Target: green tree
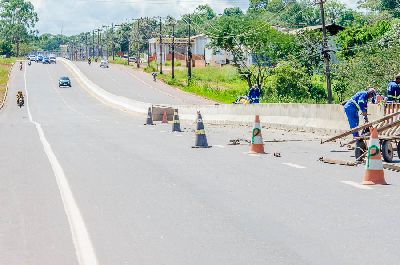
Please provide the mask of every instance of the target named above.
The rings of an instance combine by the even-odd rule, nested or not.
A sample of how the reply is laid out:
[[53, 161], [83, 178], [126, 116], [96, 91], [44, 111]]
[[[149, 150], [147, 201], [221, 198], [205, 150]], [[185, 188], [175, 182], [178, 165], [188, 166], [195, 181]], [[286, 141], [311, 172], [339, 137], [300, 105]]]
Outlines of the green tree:
[[29, 36], [35, 33], [34, 29], [35, 25], [38, 21], [38, 16], [34, 9], [33, 3], [23, 0], [0, 0], [0, 31], [2, 38], [11, 43], [15, 45], [16, 49], [16, 54], [18, 57], [20, 53], [19, 49], [20, 43], [25, 42], [31, 37]]
[[234, 7], [236, 8], [226, 8], [223, 13], [224, 16], [239, 16], [243, 15], [243, 11], [238, 7]]
[[215, 51], [223, 50], [233, 55], [233, 63], [238, 69], [239, 73], [243, 75], [247, 80], [249, 87], [256, 83], [261, 87], [269, 74], [272, 66], [280, 60], [285, 59], [294, 47], [294, 36], [282, 33], [273, 28], [264, 21], [260, 19], [256, 19], [251, 16], [244, 15], [242, 16], [222, 16], [213, 21], [212, 25], [208, 30], [208, 34], [212, 39], [210, 45]]

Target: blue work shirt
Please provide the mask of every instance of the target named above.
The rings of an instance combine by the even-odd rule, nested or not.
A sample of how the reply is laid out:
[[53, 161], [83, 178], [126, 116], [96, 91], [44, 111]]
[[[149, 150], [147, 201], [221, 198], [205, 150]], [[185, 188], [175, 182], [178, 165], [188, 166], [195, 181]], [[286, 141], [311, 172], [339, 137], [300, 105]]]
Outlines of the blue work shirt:
[[360, 91], [362, 92], [359, 92], [355, 95], [346, 103], [345, 108], [352, 106], [357, 108], [360, 111], [364, 113], [367, 113], [368, 103], [368, 92], [364, 91]]
[[395, 81], [391, 81], [388, 85], [387, 91], [388, 97], [388, 101], [400, 101], [400, 87]]
[[248, 96], [249, 99], [254, 100], [259, 100], [259, 99], [261, 95], [261, 93], [260, 89], [250, 89]]

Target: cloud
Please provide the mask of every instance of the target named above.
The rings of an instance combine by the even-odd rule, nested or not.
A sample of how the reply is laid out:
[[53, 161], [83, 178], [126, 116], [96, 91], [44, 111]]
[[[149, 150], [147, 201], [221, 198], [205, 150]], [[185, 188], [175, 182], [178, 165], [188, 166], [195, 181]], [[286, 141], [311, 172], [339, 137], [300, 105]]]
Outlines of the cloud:
[[[88, 32], [103, 25], [109, 25], [112, 23], [120, 23], [134, 18], [158, 16], [165, 17], [168, 15], [178, 17], [185, 13], [192, 12], [199, 4], [208, 4], [218, 13], [222, 13], [225, 8], [230, 7], [238, 6], [245, 10], [248, 6], [248, 0], [70, 0], [66, 1], [62, 0], [30, 0], [34, 5], [40, 20], [37, 26], [40, 33], [51, 33], [55, 34], [63, 32], [63, 34], [70, 35], [76, 34], [82, 32]], [[350, 4], [354, 4], [351, 0], [341, 0]]]
[[229, 7], [238, 6], [244, 9], [248, 8], [248, 0], [150, 0], [72, 0], [68, 1], [58, 0], [30, 0], [34, 5], [40, 20], [37, 26], [40, 33], [60, 33], [62, 30], [64, 34], [70, 35], [91, 30], [106, 25], [123, 22], [133, 18], [158, 16], [165, 17], [169, 15], [176, 17], [192, 11], [200, 4], [208, 4], [214, 8], [218, 13], [222, 12], [224, 8]]

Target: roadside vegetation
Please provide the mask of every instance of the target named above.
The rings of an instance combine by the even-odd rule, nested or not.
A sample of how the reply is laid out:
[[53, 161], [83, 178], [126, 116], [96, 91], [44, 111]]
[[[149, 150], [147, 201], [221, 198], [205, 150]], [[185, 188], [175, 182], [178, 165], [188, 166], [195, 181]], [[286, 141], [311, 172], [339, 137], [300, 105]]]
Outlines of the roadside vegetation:
[[0, 58], [0, 104], [1, 104], [5, 94], [8, 81], [8, 75], [11, 68], [14, 63], [15, 63], [16, 59], [14, 58]]
[[[208, 45], [214, 52], [225, 51], [231, 54], [229, 67], [216, 67], [194, 68], [192, 80], [188, 82], [183, 62], [176, 61], [176, 79], [171, 78], [171, 61], [165, 63], [166, 72], [158, 78], [169, 84], [223, 103], [231, 103], [239, 96], [245, 95], [249, 87], [257, 84], [262, 90], [262, 102], [272, 102], [327, 103], [327, 93], [325, 77], [324, 60], [322, 53], [322, 32], [308, 27], [321, 25], [320, 9], [313, 0], [250, 0], [248, 10], [227, 7], [220, 15], [208, 5], [200, 5], [190, 14], [184, 14], [179, 18], [168, 17], [162, 21], [162, 36], [172, 36], [172, 27], [176, 38], [187, 38], [189, 34], [188, 21], [191, 21], [191, 35], [205, 34], [212, 40]], [[337, 103], [341, 102], [360, 90], [375, 87], [381, 94], [385, 94], [387, 84], [400, 72], [398, 60], [400, 53], [400, 2], [384, 0], [358, 0], [359, 10], [353, 10], [337, 0], [325, 1], [326, 24], [332, 24], [344, 27], [342, 31], [329, 37], [329, 54], [332, 64], [332, 79], [333, 101]], [[15, 56], [19, 54], [23, 55], [33, 50], [60, 51], [60, 44], [68, 44], [70, 48], [86, 47], [88, 38], [87, 32], [71, 36], [44, 34], [38, 35], [34, 28], [39, 19], [29, 0], [0, 0], [0, 54]], [[158, 18], [146, 18], [136, 22], [123, 23], [112, 31], [111, 27], [105, 27], [102, 36], [102, 48], [109, 51], [114, 44], [116, 54], [120, 52], [126, 56], [136, 57], [136, 53], [146, 54], [148, 50], [148, 39], [160, 37], [160, 22]], [[111, 63], [127, 65], [126, 60], [117, 57]], [[151, 65], [145, 69], [148, 73], [156, 70]], [[89, 42], [89, 50], [94, 45]]]

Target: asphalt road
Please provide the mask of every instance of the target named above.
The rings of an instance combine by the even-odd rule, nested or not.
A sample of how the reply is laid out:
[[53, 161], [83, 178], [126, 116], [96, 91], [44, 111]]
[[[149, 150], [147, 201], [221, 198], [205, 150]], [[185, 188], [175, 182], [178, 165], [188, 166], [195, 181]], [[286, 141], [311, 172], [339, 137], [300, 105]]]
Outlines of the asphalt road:
[[[103, 104], [90, 96], [62, 64], [52, 65], [34, 64], [26, 69], [26, 73], [15, 70], [10, 81], [10, 98], [0, 115], [0, 264], [12, 265], [85, 265], [92, 264], [111, 265], [122, 264], [159, 265], [256, 265], [260, 264], [289, 265], [299, 264], [316, 265], [396, 265], [400, 263], [400, 231], [398, 227], [400, 215], [400, 173], [386, 172], [386, 178], [391, 186], [376, 186], [366, 189], [356, 185], [363, 179], [363, 167], [351, 168], [321, 164], [316, 160], [321, 156], [351, 159], [351, 153], [338, 149], [336, 145], [320, 145], [316, 136], [290, 132], [263, 130], [265, 140], [281, 139], [306, 140], [302, 142], [266, 143], [267, 155], [253, 156], [246, 154], [248, 146], [228, 146], [229, 139], [249, 137], [251, 128], [206, 126], [208, 140], [214, 147], [206, 150], [192, 149], [194, 143], [193, 126], [187, 125], [184, 133], [170, 134], [171, 125], [143, 126], [145, 117], [120, 111]], [[17, 90], [24, 90], [25, 81], [28, 95], [27, 105], [19, 110], [14, 99]], [[73, 88], [58, 88], [57, 79], [63, 75], [71, 75]], [[99, 68], [92, 78], [109, 78]], [[279, 151], [283, 158], [276, 158], [271, 154]]]
[[151, 75], [120, 65], [116, 65], [110, 64], [110, 68], [100, 68], [100, 63], [93, 62], [90, 66], [85, 62], [76, 62], [76, 64], [83, 73], [90, 78], [93, 82], [102, 87], [109, 92], [119, 96], [122, 96], [135, 99], [142, 102], [157, 104], [192, 105], [204, 105], [215, 104], [215, 102], [190, 94], [163, 84], [161, 81], [154, 82]]

